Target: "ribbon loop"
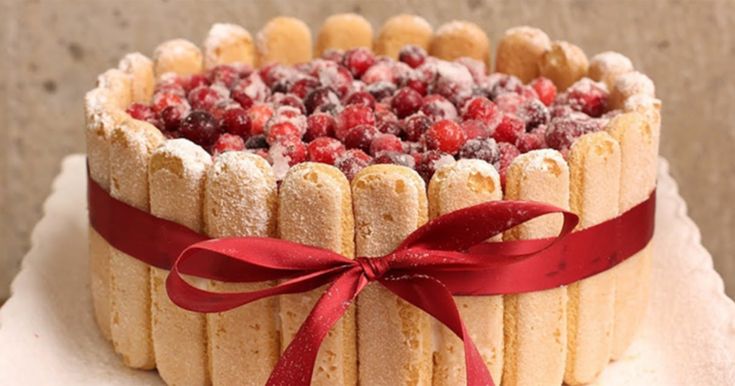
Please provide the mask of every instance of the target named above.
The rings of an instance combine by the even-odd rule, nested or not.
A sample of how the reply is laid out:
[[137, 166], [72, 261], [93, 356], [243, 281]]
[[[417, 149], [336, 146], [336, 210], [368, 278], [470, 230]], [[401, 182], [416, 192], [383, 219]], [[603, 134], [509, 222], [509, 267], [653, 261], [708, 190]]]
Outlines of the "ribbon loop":
[[354, 260], [361, 268], [363, 273], [370, 283], [380, 279], [387, 273], [390, 268], [388, 261], [386, 257], [376, 257], [372, 258], [368, 257], [359, 257]]

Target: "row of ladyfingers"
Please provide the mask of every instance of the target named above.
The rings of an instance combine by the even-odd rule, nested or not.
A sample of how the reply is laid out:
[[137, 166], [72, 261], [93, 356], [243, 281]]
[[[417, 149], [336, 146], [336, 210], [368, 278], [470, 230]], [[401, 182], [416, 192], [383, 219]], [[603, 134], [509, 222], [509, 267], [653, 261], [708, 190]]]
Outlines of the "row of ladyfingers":
[[[517, 158], [509, 170], [506, 188], [503, 193], [494, 167], [480, 160], [463, 160], [439, 170], [427, 188], [416, 172], [397, 166], [371, 166], [359, 174], [350, 185], [342, 173], [327, 165], [304, 163], [293, 168], [278, 189], [269, 165], [260, 157], [243, 153], [225, 153], [213, 162], [204, 149], [184, 140], [165, 140], [153, 126], [129, 118], [122, 110], [132, 101], [148, 101], [157, 75], [171, 71], [186, 75], [220, 63], [294, 63], [311, 59], [311, 39], [307, 28], [297, 19], [275, 18], [260, 32], [254, 45], [244, 29], [230, 25], [215, 25], [205, 43], [204, 55], [196, 47], [177, 39], [159, 46], [152, 61], [139, 54], [126, 55], [118, 69], [102, 74], [99, 87], [87, 95], [89, 165], [92, 178], [118, 199], [212, 236], [248, 235], [277, 237], [331, 249], [350, 257], [384, 255], [428, 218], [484, 201], [502, 199], [532, 199], [570, 208], [580, 215], [582, 228], [606, 220], [644, 200], [654, 187], [659, 127], [658, 106], [649, 87], [620, 56], [608, 54], [593, 58], [584, 72], [613, 86], [613, 103], [630, 111], [611, 120], [607, 132], [587, 135], [574, 144], [566, 162], [555, 150], [533, 151]], [[275, 362], [319, 295], [319, 291], [265, 300], [228, 312], [204, 316], [177, 309], [167, 298], [163, 284], [166, 272], [150, 267], [110, 247], [92, 229], [90, 236], [92, 286], [98, 323], [130, 367], [157, 368], [168, 384], [263, 384]], [[650, 248], [616, 268], [564, 288], [518, 295], [456, 298], [470, 330], [495, 379], [509, 385], [584, 383], [594, 378], [611, 358], [619, 357], [630, 341], [645, 303]], [[463, 354], [459, 340], [419, 311], [376, 285], [363, 292], [356, 307], [331, 331], [320, 352], [314, 375], [314, 384], [354, 384], [359, 376], [361, 384], [456, 384], [464, 381]], [[421, 44], [439, 57], [470, 56], [488, 60], [487, 37], [464, 23], [450, 23], [432, 34], [430, 25], [413, 16], [399, 16], [385, 23], [373, 45], [376, 52], [394, 55], [403, 44]], [[499, 44], [497, 68], [524, 78], [559, 72], [554, 82], [563, 82], [567, 72], [558, 69], [579, 67], [575, 49], [564, 43], [550, 43], [529, 27], [510, 30]], [[317, 51], [372, 43], [371, 26], [355, 14], [329, 17], [317, 37]], [[509, 231], [505, 239], [545, 237], [556, 232], [561, 218], [549, 216]], [[202, 284], [218, 290], [251, 289], [258, 286], [210, 282]]]

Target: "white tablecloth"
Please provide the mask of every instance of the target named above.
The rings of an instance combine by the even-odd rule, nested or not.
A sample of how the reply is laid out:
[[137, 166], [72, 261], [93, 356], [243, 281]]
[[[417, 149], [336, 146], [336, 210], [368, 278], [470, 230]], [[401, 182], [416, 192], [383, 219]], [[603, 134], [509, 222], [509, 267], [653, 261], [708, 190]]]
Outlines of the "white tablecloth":
[[[155, 372], [130, 370], [123, 366], [98, 331], [93, 319], [88, 277], [87, 254], [87, 228], [85, 196], [85, 161], [83, 155], [73, 155], [64, 160], [61, 174], [55, 180], [53, 192], [44, 205], [45, 214], [32, 233], [32, 248], [24, 259], [22, 269], [12, 284], [13, 295], [0, 310], [0, 385], [135, 385], [162, 384]], [[711, 257], [701, 244], [699, 230], [686, 214], [686, 205], [678, 194], [676, 184], [668, 173], [667, 163], [662, 159], [659, 176], [657, 222], [652, 300], [642, 330], [624, 359], [610, 365], [598, 381], [598, 385], [735, 385], [735, 305], [724, 293], [722, 280], [713, 269]]]

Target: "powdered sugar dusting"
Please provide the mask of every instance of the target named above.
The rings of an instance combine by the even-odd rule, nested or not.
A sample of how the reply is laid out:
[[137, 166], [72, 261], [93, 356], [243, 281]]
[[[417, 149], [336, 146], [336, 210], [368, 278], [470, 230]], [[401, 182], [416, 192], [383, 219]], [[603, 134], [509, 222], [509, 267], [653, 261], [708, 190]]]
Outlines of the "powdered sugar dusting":
[[164, 144], [157, 149], [156, 152], [167, 156], [181, 160], [183, 164], [185, 173], [189, 173], [190, 179], [203, 174], [208, 168], [211, 163], [211, 156], [200, 146], [195, 144], [187, 139], [180, 138], [167, 140]]
[[226, 43], [233, 40], [242, 39], [250, 40], [251, 36], [249, 32], [239, 25], [228, 23], [216, 23], [212, 25], [206, 38], [204, 44], [207, 49], [221, 46]]
[[620, 73], [629, 71], [633, 69], [633, 65], [630, 59], [620, 53], [612, 51], [607, 51], [598, 54], [591, 58], [590, 63], [590, 67], [594, 67], [599, 69], [603, 72], [613, 72]]
[[615, 89], [625, 96], [631, 96], [637, 94], [642, 94], [654, 97], [655, 95], [655, 87], [653, 82], [649, 77], [642, 73], [637, 71], [619, 75], [615, 83]]
[[[524, 157], [527, 161], [526, 166], [527, 170], [532, 170], [537, 171], [548, 172], [552, 171], [553, 165], [562, 165], [566, 163], [561, 153], [552, 149], [542, 149], [529, 152], [518, 157]], [[552, 161], [554, 162], [547, 162]]]

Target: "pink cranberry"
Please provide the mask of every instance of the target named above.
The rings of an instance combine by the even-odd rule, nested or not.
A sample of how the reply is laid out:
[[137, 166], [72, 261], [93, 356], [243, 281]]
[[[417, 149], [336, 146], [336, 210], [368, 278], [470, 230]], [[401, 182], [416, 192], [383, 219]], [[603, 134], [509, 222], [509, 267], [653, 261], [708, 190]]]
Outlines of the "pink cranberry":
[[222, 96], [217, 90], [212, 87], [208, 86], [199, 86], [191, 91], [188, 95], [188, 99], [193, 109], [208, 110], [215, 106], [222, 98]]
[[220, 131], [216, 121], [209, 113], [199, 110], [195, 110], [190, 113], [182, 122], [180, 126], [179, 131], [182, 136], [203, 147], [207, 148], [213, 144], [217, 139], [219, 137]]
[[413, 142], [417, 141], [421, 138], [424, 133], [428, 131], [431, 126], [432, 122], [430, 118], [424, 115], [416, 114], [405, 119], [403, 126], [403, 134], [402, 136], [405, 140]]
[[391, 64], [387, 62], [378, 62], [368, 69], [364, 73], [361, 78], [362, 81], [367, 84], [372, 84], [380, 82], [384, 82], [391, 83], [395, 84], [395, 77], [393, 69]]
[[339, 98], [336, 93], [329, 88], [325, 87], [321, 87], [315, 89], [306, 96], [304, 103], [307, 113], [311, 114], [317, 111], [323, 111], [329, 107], [327, 106], [336, 106], [340, 105]]
[[277, 107], [285, 106], [289, 106], [294, 108], [301, 112], [301, 114], [307, 113], [304, 104], [301, 99], [297, 96], [293, 94], [274, 94], [274, 101]]
[[187, 83], [187, 79], [184, 78], [174, 73], [170, 72], [162, 75], [158, 80], [156, 84], [154, 89], [154, 93], [175, 93], [180, 95], [184, 97], [189, 90], [186, 89]]
[[369, 148], [371, 155], [375, 156], [379, 155], [379, 153], [388, 151], [401, 152], [403, 151], [403, 145], [401, 140], [396, 136], [392, 134], [382, 134], [382, 133], [374, 136]]
[[187, 93], [196, 88], [200, 86], [209, 86], [210, 84], [208, 77], [203, 74], [193, 74], [187, 78], [184, 82], [184, 88]]
[[400, 136], [402, 132], [401, 126], [398, 121], [387, 120], [382, 122], [378, 123], [377, 127], [380, 132], [385, 134], [389, 134], [397, 136]]
[[212, 84], [219, 83], [223, 85], [228, 88], [232, 86], [240, 77], [239, 71], [233, 66], [229, 65], [219, 65], [210, 70], [210, 79]]
[[423, 97], [421, 108], [420, 107], [421, 112], [433, 120], [448, 119], [455, 120], [458, 114], [456, 108], [453, 103], [441, 95], [434, 94]]
[[161, 120], [166, 130], [171, 131], [177, 131], [179, 128], [181, 122], [185, 116], [189, 114], [190, 110], [189, 106], [184, 104], [180, 104], [182, 105], [168, 106], [162, 111], [160, 115]]
[[299, 129], [296, 125], [291, 122], [287, 121], [282, 121], [269, 126], [266, 135], [266, 139], [269, 144], [273, 144], [283, 139], [288, 138], [292, 138], [301, 139], [301, 133]]
[[328, 49], [324, 51], [323, 50], [321, 57], [321, 59], [334, 62], [339, 63], [342, 61], [344, 55], [342, 51], [335, 49]]
[[550, 115], [546, 106], [538, 99], [526, 99], [518, 108], [517, 113], [518, 117], [524, 121], [526, 126], [526, 130], [531, 130], [539, 126], [548, 122]]
[[246, 110], [240, 107], [234, 107], [236, 108], [231, 108], [225, 111], [222, 118], [221, 125], [226, 132], [246, 138], [249, 136], [251, 128], [251, 121]]
[[472, 120], [463, 121], [460, 125], [465, 133], [467, 139], [482, 138], [486, 138], [490, 136], [491, 130], [487, 123], [480, 120], [474, 119], [470, 119]]
[[305, 140], [310, 141], [320, 137], [334, 136], [336, 124], [334, 117], [325, 113], [316, 113], [307, 117], [307, 130], [305, 136]]
[[242, 108], [246, 110], [250, 108], [254, 104], [253, 99], [243, 92], [239, 90], [234, 90], [234, 88], [231, 92], [231, 95], [232, 99], [236, 101]]
[[308, 157], [309, 161], [325, 163], [325, 164], [334, 165], [338, 157], [344, 154], [346, 150], [344, 145], [339, 141], [333, 138], [327, 137], [319, 137], [310, 142], [307, 147]]
[[[234, 96], [238, 93], [244, 94], [252, 100], [262, 102], [271, 94], [270, 90], [262, 80], [258, 72], [254, 72], [245, 78], [238, 80], [232, 88], [233, 99], [241, 101]], [[244, 109], [248, 106], [243, 105]]]
[[492, 135], [493, 138], [498, 142], [516, 143], [518, 136], [525, 132], [525, 122], [514, 114], [504, 114], [501, 121], [496, 127]]
[[502, 187], [505, 187], [506, 181], [506, 174], [508, 168], [516, 157], [521, 154], [519, 150], [512, 144], [503, 142], [498, 143], [499, 157], [497, 161], [494, 166], [495, 166], [499, 173]]
[[405, 87], [398, 90], [391, 101], [391, 106], [395, 112], [398, 118], [403, 118], [416, 112], [422, 105], [422, 95], [413, 89], [408, 87]]
[[498, 118], [499, 112], [496, 104], [484, 97], [474, 97], [465, 104], [463, 110], [462, 118], [466, 120], [473, 119], [481, 120], [488, 123], [494, 122]]
[[403, 166], [410, 168], [415, 168], [416, 164], [414, 157], [408, 154], [403, 153], [394, 151], [382, 151], [373, 161], [374, 164], [393, 164]]
[[399, 61], [405, 63], [414, 69], [418, 67], [424, 63], [426, 59], [427, 55], [426, 51], [422, 48], [414, 45], [407, 45], [400, 49], [398, 57]]
[[143, 121], [148, 121], [156, 118], [156, 115], [152, 109], [148, 106], [144, 104], [140, 103], [133, 103], [128, 107], [126, 111], [129, 115], [135, 119]]
[[215, 157], [220, 154], [229, 151], [241, 151], [245, 149], [245, 143], [241, 136], [225, 133], [221, 134], [214, 144], [212, 148], [212, 152]]
[[376, 103], [375, 99], [372, 94], [366, 91], [358, 91], [360, 92], [355, 92], [350, 95], [345, 101], [344, 105], [359, 105], [366, 106], [373, 110], [375, 109], [375, 105]]
[[466, 136], [460, 125], [453, 121], [444, 119], [434, 123], [424, 136], [425, 142], [428, 148], [434, 150], [439, 150], [445, 153], [452, 154], [456, 154], [465, 142], [466, 140]]
[[566, 93], [566, 103], [575, 110], [583, 112], [588, 115], [596, 118], [602, 116], [607, 108], [608, 100], [608, 94], [603, 85], [592, 81], [588, 78], [584, 78], [571, 86]]
[[460, 64], [451, 62], [442, 62], [438, 67], [436, 77], [433, 83], [433, 92], [441, 95], [448, 99], [456, 106], [462, 106], [467, 98], [471, 96], [474, 83], [472, 76], [465, 66]]
[[541, 149], [546, 148], [547, 146], [545, 139], [546, 126], [542, 125], [535, 129], [530, 132], [524, 133], [519, 136], [516, 145], [520, 152], [525, 153], [529, 151]]
[[301, 79], [293, 83], [293, 84], [289, 90], [289, 92], [297, 96], [303, 100], [308, 94], [319, 86], [319, 83], [316, 78], [310, 76]]
[[541, 101], [544, 105], [549, 106], [553, 103], [556, 97], [557, 91], [556, 87], [553, 82], [549, 79], [544, 77], [540, 77], [535, 79], [531, 82], [531, 86], [535, 91]]
[[171, 106], [184, 105], [189, 105], [185, 98], [178, 94], [165, 92], [167, 93], [158, 93], [154, 94], [151, 107], [154, 113], [159, 114], [167, 107]]
[[468, 140], [462, 147], [459, 153], [459, 158], [466, 159], [479, 159], [492, 164], [498, 161], [500, 155], [496, 141], [491, 138], [486, 138], [482, 139], [478, 138], [476, 139]]
[[344, 141], [351, 128], [360, 125], [375, 125], [375, 116], [373, 112], [369, 107], [357, 105], [348, 106], [337, 116], [335, 134], [337, 139]]
[[487, 77], [486, 72], [486, 67], [485, 63], [476, 59], [471, 58], [467, 57], [462, 57], [455, 59], [455, 62], [460, 64], [467, 68], [472, 76], [473, 80], [477, 83], [485, 81]]
[[413, 89], [423, 96], [427, 95], [428, 91], [428, 85], [424, 82], [420, 80], [416, 79], [409, 79], [406, 83], [406, 87], [409, 87]]
[[379, 133], [376, 127], [372, 125], [361, 124], [350, 129], [343, 141], [345, 145], [348, 149], [358, 148], [366, 152], [370, 150], [371, 144], [375, 136]]
[[291, 137], [284, 137], [272, 145], [268, 151], [268, 155], [274, 164], [278, 162], [279, 159], [285, 159], [288, 161], [288, 165], [291, 166], [306, 161], [307, 157], [307, 147], [300, 139]]
[[580, 119], [573, 117], [565, 117], [551, 120], [546, 129], [545, 140], [549, 147], [560, 151], [568, 149], [576, 138], [588, 133], [597, 131], [601, 129], [599, 123], [591, 119]]
[[498, 95], [494, 100], [499, 110], [506, 113], [510, 113], [515, 114], [520, 106], [520, 105], [524, 103], [526, 99], [519, 94], [509, 92]]
[[488, 77], [488, 82], [490, 86], [490, 98], [497, 102], [497, 97], [506, 93], [521, 93], [524, 85], [520, 79], [512, 75], [498, 73], [494, 73]]
[[251, 124], [250, 135], [262, 134], [264, 132], [264, 128], [266, 123], [271, 117], [274, 113], [273, 109], [270, 105], [263, 103], [256, 103], [247, 111]]
[[425, 152], [416, 154], [415, 159], [415, 169], [418, 173], [425, 181], [427, 183], [429, 182], [439, 166], [441, 166], [440, 160], [449, 160], [453, 157], [437, 150], [430, 150]]
[[346, 51], [343, 58], [342, 63], [350, 72], [354, 78], [358, 79], [375, 63], [375, 58], [372, 52], [366, 48], [360, 47]]
[[335, 166], [341, 170], [349, 180], [352, 180], [361, 170], [369, 165], [372, 161], [372, 157], [371, 157], [361, 150], [357, 149], [351, 149], [346, 151], [343, 155], [337, 158]]

